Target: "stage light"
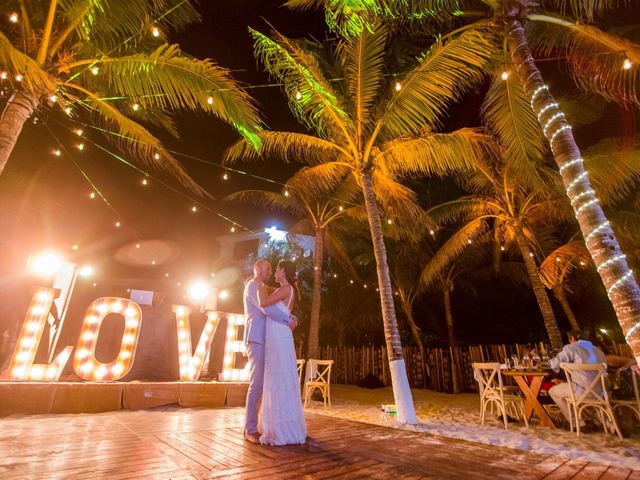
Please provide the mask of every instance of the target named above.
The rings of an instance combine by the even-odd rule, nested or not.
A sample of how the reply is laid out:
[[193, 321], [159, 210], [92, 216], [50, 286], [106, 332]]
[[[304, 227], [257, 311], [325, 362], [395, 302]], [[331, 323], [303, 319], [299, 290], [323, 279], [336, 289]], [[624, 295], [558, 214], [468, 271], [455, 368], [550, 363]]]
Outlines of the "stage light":
[[81, 276], [86, 278], [91, 276], [94, 274], [94, 270], [92, 266], [88, 265], [84, 265], [79, 269], [78, 274]]
[[56, 252], [43, 252], [30, 259], [29, 264], [29, 269], [33, 274], [44, 277], [52, 277], [62, 265], [62, 259]]
[[218, 297], [222, 300], [224, 300], [228, 298], [229, 296], [229, 292], [226, 290], [221, 290], [218, 295]]
[[209, 287], [205, 282], [199, 281], [192, 284], [189, 289], [189, 294], [190, 298], [196, 301], [200, 302], [205, 300], [209, 294]]

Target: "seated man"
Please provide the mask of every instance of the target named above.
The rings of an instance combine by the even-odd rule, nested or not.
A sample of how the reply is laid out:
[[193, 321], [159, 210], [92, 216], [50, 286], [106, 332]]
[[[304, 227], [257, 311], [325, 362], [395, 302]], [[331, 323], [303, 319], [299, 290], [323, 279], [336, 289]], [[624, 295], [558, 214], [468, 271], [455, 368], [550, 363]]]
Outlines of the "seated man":
[[[560, 363], [593, 364], [606, 364], [607, 360], [605, 355], [602, 350], [595, 346], [589, 341], [584, 339], [580, 330], [573, 330], [568, 333], [569, 344], [565, 346], [554, 358], [550, 359], [549, 364], [551, 369], [557, 372], [560, 370]], [[567, 381], [553, 386], [549, 390], [549, 394], [562, 412], [565, 418], [569, 421], [570, 414], [566, 399], [570, 398], [570, 387]], [[594, 378], [591, 372], [584, 372], [584, 381], [588, 386]], [[574, 389], [578, 395], [585, 389], [574, 383]], [[579, 425], [583, 426], [584, 422], [581, 420]]]

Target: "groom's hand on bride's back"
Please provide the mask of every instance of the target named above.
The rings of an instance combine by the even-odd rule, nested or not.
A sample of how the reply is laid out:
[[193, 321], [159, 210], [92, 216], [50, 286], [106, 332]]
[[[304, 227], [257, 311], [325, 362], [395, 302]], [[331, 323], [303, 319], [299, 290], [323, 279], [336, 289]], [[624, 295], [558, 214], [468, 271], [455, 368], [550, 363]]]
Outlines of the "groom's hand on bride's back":
[[298, 317], [295, 315], [290, 315], [290, 320], [289, 325], [292, 331], [293, 330], [298, 326]]

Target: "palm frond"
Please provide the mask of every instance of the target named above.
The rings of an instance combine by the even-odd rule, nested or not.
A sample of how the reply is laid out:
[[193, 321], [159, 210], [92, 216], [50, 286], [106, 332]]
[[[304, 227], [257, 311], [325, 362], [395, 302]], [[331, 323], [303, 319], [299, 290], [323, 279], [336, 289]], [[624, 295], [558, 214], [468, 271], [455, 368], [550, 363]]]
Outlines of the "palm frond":
[[273, 31], [273, 39], [253, 29], [248, 29], [254, 41], [254, 55], [262, 63], [269, 74], [282, 83], [284, 91], [289, 101], [289, 107], [300, 121], [323, 136], [328, 134], [335, 135], [334, 141], [339, 141], [338, 135], [342, 135], [341, 144], [349, 143], [349, 118], [337, 94], [324, 76], [317, 60], [312, 53], [305, 50], [299, 43], [284, 36], [277, 31]]
[[373, 184], [376, 198], [383, 212], [393, 221], [394, 216], [400, 223], [411, 222], [421, 219], [424, 211], [419, 206], [416, 193], [409, 188], [396, 181], [389, 175], [383, 173], [376, 169], [373, 175]]
[[231, 194], [224, 198], [225, 201], [235, 201], [250, 204], [262, 208], [270, 210], [274, 210], [301, 216], [305, 213], [303, 207], [296, 202], [291, 196], [286, 196], [281, 193], [263, 190], [243, 190]]
[[130, 99], [126, 102], [138, 104], [142, 109], [177, 110], [189, 110], [210, 113], [230, 124], [256, 148], [260, 143], [256, 135], [260, 130], [261, 122], [254, 102], [231, 77], [229, 71], [219, 66], [210, 60], [201, 60], [184, 56], [177, 45], [162, 45], [149, 54], [144, 53], [121, 57], [102, 57], [96, 65], [100, 67], [100, 75], [92, 75], [87, 69], [80, 77], [83, 86], [95, 92], [108, 92], [111, 97], [121, 96]]
[[332, 194], [344, 181], [351, 173], [351, 169], [347, 166], [343, 164], [335, 162], [327, 162], [322, 164], [310, 167], [303, 168], [287, 181], [287, 185], [296, 191], [315, 197], [326, 197]]
[[[120, 148], [151, 169], [167, 173], [175, 177], [182, 185], [198, 194], [209, 196], [208, 192], [195, 182], [188, 174], [181, 165], [169, 152], [165, 150], [160, 140], [153, 135], [145, 128], [135, 121], [129, 118], [117, 109], [109, 102], [97, 96], [91, 92], [77, 85], [66, 84], [66, 88], [83, 93], [85, 97], [78, 101], [80, 105], [99, 118], [100, 122], [104, 123], [107, 130], [115, 130], [121, 136], [114, 136], [111, 140]], [[156, 159], [158, 153], [160, 158]]]
[[591, 262], [591, 257], [585, 245], [583, 240], [572, 241], [559, 247], [550, 253], [539, 266], [539, 271], [540, 277], [546, 288], [551, 289], [560, 284], [564, 283], [570, 274], [579, 267]]
[[536, 117], [524, 92], [524, 88], [516, 75], [510, 75], [505, 81], [500, 78], [494, 79], [485, 97], [481, 110], [482, 118], [489, 131], [495, 136], [503, 157], [518, 175], [532, 179], [537, 178], [538, 166], [543, 162], [547, 149], [545, 140]]
[[637, 190], [640, 182], [640, 135], [632, 139], [614, 138], [606, 138], [595, 145], [585, 150], [583, 157], [585, 161], [585, 169], [589, 172], [589, 176], [596, 192], [601, 201], [605, 204], [613, 204], [624, 199]]
[[419, 177], [450, 174], [472, 169], [481, 159], [486, 157], [491, 148], [492, 142], [490, 138], [476, 129], [465, 128], [449, 133], [436, 133], [426, 132], [418, 138], [401, 138], [387, 142], [382, 147], [382, 152], [376, 159], [376, 163], [382, 163], [395, 175], [399, 177]]
[[331, 227], [325, 231], [325, 237], [328, 253], [331, 256], [336, 259], [343, 269], [353, 278], [359, 281], [359, 276], [357, 271], [354, 266], [344, 241], [342, 241], [341, 237], [333, 232], [332, 227]]
[[46, 94], [51, 94], [56, 91], [56, 80], [40, 66], [37, 62], [14, 47], [9, 39], [0, 30], [0, 69], [9, 71], [22, 75], [21, 88], [26, 90], [38, 96]]
[[467, 249], [471, 247], [469, 242], [482, 236], [489, 231], [489, 224], [483, 219], [475, 219], [463, 226], [450, 237], [435, 253], [430, 262], [426, 265], [421, 274], [421, 282], [426, 286], [437, 280], [444, 270], [463, 253]]
[[438, 41], [423, 55], [419, 58], [418, 65], [403, 78], [399, 79], [401, 87], [400, 92], [393, 92], [393, 97], [384, 104], [384, 111], [377, 122], [384, 138], [390, 139], [402, 136], [419, 134], [425, 126], [434, 127], [438, 125], [446, 108], [454, 101], [459, 100], [464, 93], [479, 83], [486, 76], [483, 72], [493, 53], [492, 43], [479, 30], [469, 30], [446, 42]]
[[591, 22], [599, 15], [601, 15], [614, 8], [625, 3], [630, 3], [626, 0], [542, 0], [540, 3], [545, 9], [557, 11], [563, 15], [567, 15], [584, 21]]
[[223, 162], [227, 164], [231, 164], [243, 161], [276, 160], [288, 163], [295, 162], [310, 165], [314, 165], [337, 160], [343, 153], [340, 147], [330, 141], [313, 136], [300, 133], [271, 131], [263, 131], [258, 134], [261, 147], [257, 150], [243, 141], [238, 142], [230, 146], [225, 152]]
[[[200, 19], [200, 15], [189, 1], [177, 0], [67, 0], [59, 3], [62, 22], [66, 25], [75, 25], [75, 35], [70, 36], [64, 45], [72, 45], [79, 42], [91, 47], [94, 52], [107, 52], [117, 48], [129, 48], [137, 46], [150, 36], [152, 27], [158, 28], [161, 36], [165, 36], [170, 31], [177, 31]], [[140, 35], [140, 31], [149, 30], [149, 35]]]
[[430, 218], [432, 222], [439, 226], [452, 224], [467, 221], [481, 217], [491, 217], [499, 215], [504, 208], [493, 198], [479, 195], [471, 195], [462, 197], [451, 201], [440, 204], [431, 208], [426, 211], [426, 215]]
[[570, 71], [578, 86], [585, 90], [595, 92], [611, 101], [640, 104], [640, 74], [635, 66], [629, 69], [623, 68], [624, 60], [628, 59], [635, 65], [640, 64], [640, 46], [620, 37], [608, 33], [595, 27], [542, 15], [531, 15], [530, 19], [535, 20], [530, 27], [529, 39], [531, 48], [545, 56], [566, 56]]
[[377, 95], [383, 81], [385, 53], [387, 45], [387, 30], [380, 25], [371, 30], [365, 30], [359, 35], [340, 42], [337, 48], [338, 57], [342, 60], [349, 95], [353, 103], [355, 115], [354, 115], [358, 130], [362, 132], [364, 123], [371, 119], [371, 111], [377, 99]]

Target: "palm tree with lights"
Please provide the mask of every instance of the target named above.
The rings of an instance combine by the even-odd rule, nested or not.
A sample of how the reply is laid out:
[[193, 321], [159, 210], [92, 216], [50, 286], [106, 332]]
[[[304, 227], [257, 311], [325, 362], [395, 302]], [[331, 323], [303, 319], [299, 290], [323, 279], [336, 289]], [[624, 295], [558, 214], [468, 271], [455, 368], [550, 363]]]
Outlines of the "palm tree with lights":
[[260, 130], [260, 119], [253, 102], [231, 77], [229, 72], [211, 60], [198, 60], [182, 53], [177, 45], [168, 44], [166, 34], [172, 29], [182, 29], [200, 18], [188, 0], [75, 0], [36, 2], [21, 0], [4, 0], [0, 8], [0, 87], [10, 93], [0, 120], [0, 174], [4, 168], [27, 120], [37, 111], [55, 117], [64, 123], [76, 126], [85, 123], [107, 132], [108, 139], [150, 168], [168, 172], [194, 191], [203, 192], [162, 144], [143, 124], [152, 124], [178, 136], [170, 113], [180, 110], [210, 113], [229, 123], [248, 140], [258, 147], [255, 133]]
[[[401, 198], [405, 206], [415, 201], [415, 195], [399, 181], [406, 177], [441, 174], [471, 165], [472, 158], [482, 156], [485, 136], [472, 129], [464, 129], [449, 133], [436, 133], [448, 105], [461, 97], [472, 84], [482, 79], [484, 65], [490, 55], [490, 48], [478, 32], [464, 32], [446, 42], [437, 41], [431, 48], [414, 60], [411, 68], [394, 77], [388, 62], [390, 35], [385, 27], [376, 25], [356, 36], [339, 40], [335, 47], [325, 46], [309, 41], [292, 40], [275, 31], [269, 36], [250, 29], [255, 45], [255, 54], [272, 76], [281, 83], [292, 112], [313, 134], [286, 132], [263, 132], [260, 136], [262, 147], [260, 154], [242, 143], [230, 149], [226, 158], [228, 162], [260, 158], [301, 161], [314, 169], [317, 189], [340, 184], [350, 177], [364, 199], [366, 217], [374, 248], [388, 357], [400, 422], [416, 423], [416, 419], [404, 362], [383, 235], [383, 221], [380, 210]], [[415, 220], [408, 215], [395, 221], [408, 223]]]
[[605, 287], [623, 331], [636, 359], [640, 364], [640, 287], [630, 268], [593, 187], [567, 117], [551, 92], [536, 64], [533, 51], [544, 57], [552, 55], [566, 61], [569, 71], [579, 88], [599, 94], [609, 100], [633, 106], [640, 105], [639, 86], [637, 70], [640, 63], [640, 46], [622, 37], [607, 32], [595, 26], [596, 19], [624, 3], [617, 0], [588, 1], [506, 0], [461, 1], [457, 0], [397, 2], [389, 0], [355, 0], [347, 2], [328, 0], [289, 0], [286, 5], [295, 9], [325, 8], [328, 25], [346, 36], [357, 35], [383, 17], [392, 24], [414, 25], [421, 22], [453, 25], [464, 31], [490, 28], [504, 48], [496, 51], [496, 59], [504, 63], [504, 77], [512, 69], [521, 81], [527, 99], [548, 142], [587, 247]]
[[325, 193], [307, 189], [305, 185], [308, 181], [304, 168], [288, 181], [283, 191], [279, 192], [263, 190], [243, 190], [229, 195], [225, 200], [249, 203], [260, 207], [287, 213], [299, 220], [289, 228], [289, 234], [295, 241], [295, 236], [301, 234], [312, 234], [315, 240], [312, 294], [312, 299], [307, 346], [307, 358], [315, 359], [319, 357], [319, 339], [322, 285], [324, 276], [324, 263], [325, 251], [329, 251], [341, 261], [353, 274], [353, 269], [339, 237], [334, 234], [335, 223], [349, 213], [354, 207], [346, 207], [336, 198]]

